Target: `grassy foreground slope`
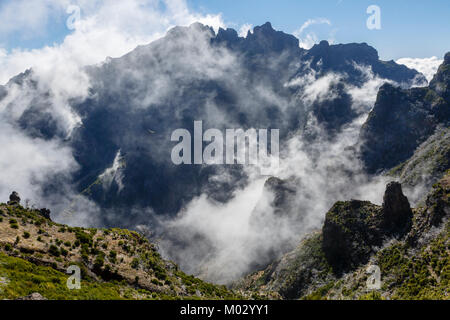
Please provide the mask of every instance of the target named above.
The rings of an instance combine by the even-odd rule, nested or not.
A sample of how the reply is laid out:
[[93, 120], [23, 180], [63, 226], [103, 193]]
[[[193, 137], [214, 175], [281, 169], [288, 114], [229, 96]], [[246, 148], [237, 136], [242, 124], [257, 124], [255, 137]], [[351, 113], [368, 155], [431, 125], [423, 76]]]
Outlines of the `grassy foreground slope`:
[[[184, 273], [173, 263], [162, 259], [153, 244], [136, 232], [119, 229], [96, 229], [74, 228], [55, 223], [49, 219], [45, 210], [37, 210], [25, 209], [17, 203], [0, 204], [0, 299], [16, 299], [36, 292], [48, 299], [228, 299], [240, 298], [225, 287], [211, 284]], [[68, 277], [67, 270], [70, 265], [77, 265], [81, 269], [82, 279], [80, 290], [69, 290], [66, 284]]]

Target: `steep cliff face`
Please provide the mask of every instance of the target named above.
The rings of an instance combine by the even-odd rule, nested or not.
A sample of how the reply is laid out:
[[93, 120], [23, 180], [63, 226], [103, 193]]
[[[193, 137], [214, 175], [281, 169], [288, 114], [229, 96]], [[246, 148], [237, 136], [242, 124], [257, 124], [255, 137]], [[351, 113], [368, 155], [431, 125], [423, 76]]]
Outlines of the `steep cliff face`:
[[369, 172], [373, 173], [392, 168], [411, 157], [418, 146], [433, 134], [439, 125], [448, 126], [450, 119], [450, 108], [448, 94], [450, 75], [449, 53], [447, 53], [443, 63], [428, 87], [410, 89], [406, 90], [387, 84], [380, 88], [375, 105], [361, 131], [360, 136], [361, 157]]
[[[263, 295], [288, 299], [415, 299], [420, 298], [443, 299], [448, 298], [448, 287], [450, 279], [450, 258], [449, 254], [450, 232], [448, 220], [450, 213], [450, 171], [431, 190], [423, 207], [411, 209], [407, 199], [403, 194], [399, 183], [391, 183], [387, 186], [382, 207], [367, 202], [354, 200], [336, 203], [327, 214], [322, 230], [308, 236], [291, 252], [287, 254], [264, 270], [248, 276], [235, 285], [237, 289], [254, 291]], [[366, 283], [369, 276], [366, 271], [371, 264], [380, 267], [382, 286], [376, 290], [368, 288]]]
[[[435, 91], [438, 96], [443, 98], [443, 100], [448, 102], [450, 99], [450, 51], [444, 56], [444, 62], [439, 68], [437, 73], [430, 83], [430, 88]], [[445, 110], [445, 104], [440, 103], [435, 106], [439, 109], [435, 112], [444, 119], [448, 119], [448, 117], [450, 112], [447, 107]]]

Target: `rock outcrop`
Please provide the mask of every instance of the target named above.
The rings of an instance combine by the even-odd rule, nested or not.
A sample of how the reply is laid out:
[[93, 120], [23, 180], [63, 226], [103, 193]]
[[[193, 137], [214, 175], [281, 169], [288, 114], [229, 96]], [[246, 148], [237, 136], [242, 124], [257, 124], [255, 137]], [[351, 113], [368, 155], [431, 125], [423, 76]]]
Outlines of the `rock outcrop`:
[[9, 197], [9, 202], [7, 203], [11, 205], [16, 204], [20, 204], [21, 199], [19, 195], [16, 191], [13, 191]]
[[403, 193], [401, 184], [397, 182], [392, 182], [387, 185], [385, 194], [383, 198], [382, 213], [383, 220], [382, 223], [381, 228], [386, 235], [390, 235], [390, 234], [402, 236], [406, 234], [410, 230], [413, 214], [408, 199]]
[[353, 269], [359, 265], [367, 262], [374, 249], [382, 245], [383, 241], [392, 237], [402, 238], [410, 229], [413, 215], [408, 199], [403, 194], [400, 183], [392, 182], [387, 185], [382, 206], [378, 206], [366, 201], [361, 201], [353, 200], [346, 202], [337, 202], [326, 215], [324, 226], [322, 230], [323, 234], [323, 243], [322, 247], [328, 261], [336, 273], [344, 272]]

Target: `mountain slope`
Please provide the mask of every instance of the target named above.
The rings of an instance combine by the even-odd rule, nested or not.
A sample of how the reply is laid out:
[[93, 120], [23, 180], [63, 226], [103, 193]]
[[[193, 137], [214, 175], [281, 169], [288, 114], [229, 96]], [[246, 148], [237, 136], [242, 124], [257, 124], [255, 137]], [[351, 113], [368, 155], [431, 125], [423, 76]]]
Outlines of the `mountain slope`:
[[443, 127], [436, 129], [435, 133], [431, 136], [417, 148], [411, 158], [392, 169], [387, 174], [399, 180], [403, 185], [411, 188], [423, 186], [423, 188], [428, 189], [442, 177], [446, 170], [450, 169], [450, 128]]
[[[37, 210], [24, 208], [14, 201], [8, 205], [0, 203], [0, 299], [15, 299], [37, 292], [47, 299], [171, 299], [178, 298], [222, 299], [239, 297], [224, 287], [210, 284], [185, 274], [173, 263], [162, 259], [154, 245], [141, 235], [135, 232], [119, 229], [95, 229], [75, 228], [55, 223], [49, 219], [49, 213], [47, 209]], [[81, 269], [82, 281], [80, 290], [69, 290], [66, 286], [67, 277], [66, 270], [70, 265], [76, 265]]]
[[[244, 291], [252, 290], [266, 296], [290, 299], [449, 299], [450, 263], [450, 225], [448, 220], [450, 212], [450, 171], [434, 187], [428, 195], [425, 205], [411, 210], [397, 183], [388, 185], [382, 207], [355, 200], [336, 203], [328, 213], [322, 230], [305, 238], [296, 249], [285, 255], [266, 269], [248, 276], [234, 286]], [[371, 264], [380, 267], [382, 284], [380, 290], [371, 290], [367, 286], [368, 275], [366, 271]]]
[[411, 157], [418, 146], [434, 133], [439, 125], [448, 127], [450, 120], [450, 109], [448, 88], [450, 84], [450, 53], [447, 53], [441, 66], [428, 87], [404, 89], [387, 84], [380, 88], [375, 105], [368, 118], [362, 127], [360, 137], [361, 158], [367, 169], [371, 173], [393, 168]]

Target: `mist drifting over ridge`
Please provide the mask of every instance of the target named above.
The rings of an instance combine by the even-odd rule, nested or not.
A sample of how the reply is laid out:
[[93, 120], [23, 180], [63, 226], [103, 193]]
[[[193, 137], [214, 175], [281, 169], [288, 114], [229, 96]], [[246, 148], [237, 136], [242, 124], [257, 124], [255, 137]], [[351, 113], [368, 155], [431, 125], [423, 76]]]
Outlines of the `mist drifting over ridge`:
[[[109, 59], [100, 64], [69, 70], [69, 81], [61, 83], [34, 69], [13, 79], [0, 89], [1, 135], [6, 154], [21, 154], [19, 158], [1, 157], [0, 194], [3, 200], [13, 188], [40, 205], [51, 207], [56, 220], [74, 225], [140, 227], [147, 226], [159, 242], [162, 252], [180, 264], [183, 269], [215, 282], [226, 283], [273, 259], [273, 252], [283, 253], [307, 233], [321, 225], [326, 211], [339, 199], [363, 198], [379, 204], [387, 181], [382, 176], [367, 176], [353, 148], [357, 144], [361, 127], [374, 104], [379, 88], [386, 82], [406, 88], [427, 83], [425, 78], [417, 72], [395, 63], [379, 61], [376, 50], [365, 44], [331, 45], [324, 41], [308, 50], [301, 49], [297, 38], [273, 29], [269, 23], [256, 27], [244, 39], [231, 29], [215, 29], [196, 23], [188, 27], [175, 27], [166, 36], [144, 46], [140, 46], [120, 58]], [[202, 120], [208, 128], [280, 128], [280, 169], [272, 175], [287, 181], [295, 196], [289, 199], [287, 214], [279, 216], [273, 202], [277, 195], [265, 186], [266, 180], [252, 166], [175, 166], [170, 160], [170, 133], [177, 128], [192, 130], [193, 120]]]

